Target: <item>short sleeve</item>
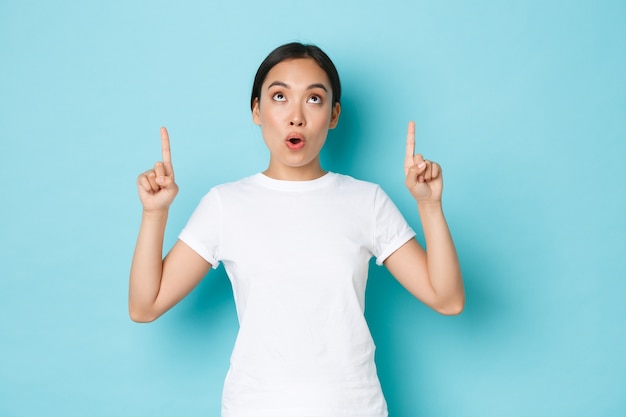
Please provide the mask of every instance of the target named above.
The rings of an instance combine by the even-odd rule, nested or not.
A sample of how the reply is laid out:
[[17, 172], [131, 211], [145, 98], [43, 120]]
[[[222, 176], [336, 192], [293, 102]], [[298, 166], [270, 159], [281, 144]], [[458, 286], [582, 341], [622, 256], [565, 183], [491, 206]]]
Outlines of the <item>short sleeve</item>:
[[377, 186], [374, 208], [374, 226], [372, 240], [373, 254], [376, 258], [376, 263], [381, 266], [385, 259], [416, 235], [396, 206], [381, 188]]
[[217, 190], [214, 188], [207, 193], [202, 199], [178, 237], [182, 241], [195, 251], [215, 268], [219, 265], [219, 253], [220, 227], [222, 215], [221, 204]]

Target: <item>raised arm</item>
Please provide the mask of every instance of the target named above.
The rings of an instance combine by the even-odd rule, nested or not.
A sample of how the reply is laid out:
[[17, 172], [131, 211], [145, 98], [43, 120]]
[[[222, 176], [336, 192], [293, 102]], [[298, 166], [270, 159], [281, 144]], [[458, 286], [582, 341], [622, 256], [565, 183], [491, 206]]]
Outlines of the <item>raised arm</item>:
[[465, 296], [463, 281], [458, 258], [451, 234], [444, 216], [441, 201], [443, 186], [442, 170], [439, 164], [424, 159], [421, 154], [415, 154], [415, 124], [411, 121], [408, 126], [404, 167], [406, 187], [416, 201], [425, 237], [426, 250], [413, 238], [386, 259], [384, 264], [395, 278], [414, 296], [441, 314], [451, 315], [460, 314], [464, 308]]
[[143, 207], [143, 211], [140, 229], [131, 266], [129, 290], [129, 313], [132, 320], [139, 322], [153, 321], [178, 302], [195, 287], [210, 269], [211, 265], [181, 241], [177, 242], [166, 257], [162, 260], [164, 235], [170, 205], [178, 193], [178, 187], [175, 183], [168, 132], [163, 126], [161, 133], [162, 161], [155, 163], [154, 168], [139, 175], [137, 180], [139, 197]]

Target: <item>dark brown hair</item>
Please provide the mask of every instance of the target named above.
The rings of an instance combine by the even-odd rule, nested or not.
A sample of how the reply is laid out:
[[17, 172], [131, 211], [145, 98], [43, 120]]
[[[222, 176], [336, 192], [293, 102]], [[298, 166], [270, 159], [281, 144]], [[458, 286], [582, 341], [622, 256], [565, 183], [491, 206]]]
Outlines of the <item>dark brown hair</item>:
[[318, 47], [314, 45], [293, 42], [278, 47], [271, 52], [260, 65], [257, 71], [252, 88], [250, 107], [254, 108], [254, 103], [257, 98], [260, 100], [262, 85], [269, 71], [276, 65], [287, 60], [303, 58], [309, 58], [314, 60], [327, 75], [331, 85], [333, 101], [333, 106], [340, 102], [341, 90], [341, 86], [338, 72], [334, 64], [327, 54]]

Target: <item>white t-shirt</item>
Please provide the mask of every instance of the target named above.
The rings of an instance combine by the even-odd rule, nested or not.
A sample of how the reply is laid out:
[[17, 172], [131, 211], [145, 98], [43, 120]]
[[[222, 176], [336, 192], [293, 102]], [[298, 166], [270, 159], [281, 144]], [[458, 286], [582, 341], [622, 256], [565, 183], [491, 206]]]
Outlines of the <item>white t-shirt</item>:
[[378, 265], [415, 235], [396, 207], [378, 185], [333, 173], [328, 173], [321, 178], [310, 181], [281, 181], [259, 174], [215, 187], [202, 199], [179, 238], [215, 267], [222, 261], [232, 284], [240, 327], [223, 392], [222, 417], [313, 417], [387, 417], [387, 408], [377, 375], [374, 360], [375, 347], [364, 317], [364, 302], [369, 260], [374, 256]]

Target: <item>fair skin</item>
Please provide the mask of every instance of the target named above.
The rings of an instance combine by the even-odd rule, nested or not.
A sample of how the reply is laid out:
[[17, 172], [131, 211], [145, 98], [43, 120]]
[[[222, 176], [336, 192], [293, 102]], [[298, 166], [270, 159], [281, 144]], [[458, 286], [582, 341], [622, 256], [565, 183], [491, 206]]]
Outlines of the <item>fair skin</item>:
[[[320, 162], [320, 154], [329, 130], [337, 125], [341, 106], [332, 103], [332, 92], [327, 75], [312, 59], [294, 59], [279, 63], [270, 70], [262, 86], [261, 97], [254, 101], [252, 115], [254, 123], [260, 126], [264, 140], [270, 152], [270, 161], [264, 174], [271, 178], [294, 181], [317, 179], [326, 173]], [[143, 208], [142, 220], [130, 272], [129, 303], [130, 316], [134, 321], [147, 322], [155, 320], [188, 294], [211, 269], [211, 265], [183, 242], [178, 240], [164, 259], [162, 259], [163, 241], [169, 209], [179, 189], [175, 181], [168, 131], [161, 128], [162, 161], [138, 177], [138, 192]], [[412, 121], [408, 126], [404, 166], [405, 184], [416, 202], [423, 228], [427, 251], [413, 238], [386, 259], [384, 264], [395, 278], [414, 296], [441, 314], [451, 315], [460, 313], [464, 306], [465, 296], [460, 268], [453, 242], [443, 213], [441, 201], [443, 185], [442, 171], [437, 163], [425, 160], [421, 154], [415, 154], [415, 126]]]
[[329, 80], [325, 72], [312, 59], [297, 59], [280, 62], [270, 70], [262, 86], [261, 98], [254, 101], [252, 113], [253, 122], [261, 127], [264, 140], [270, 152], [269, 166], [263, 173], [271, 178], [287, 180], [312, 180], [325, 174], [320, 162], [320, 152], [325, 142], [329, 129], [333, 129], [337, 124], [340, 111], [340, 103], [332, 104], [332, 93]]

